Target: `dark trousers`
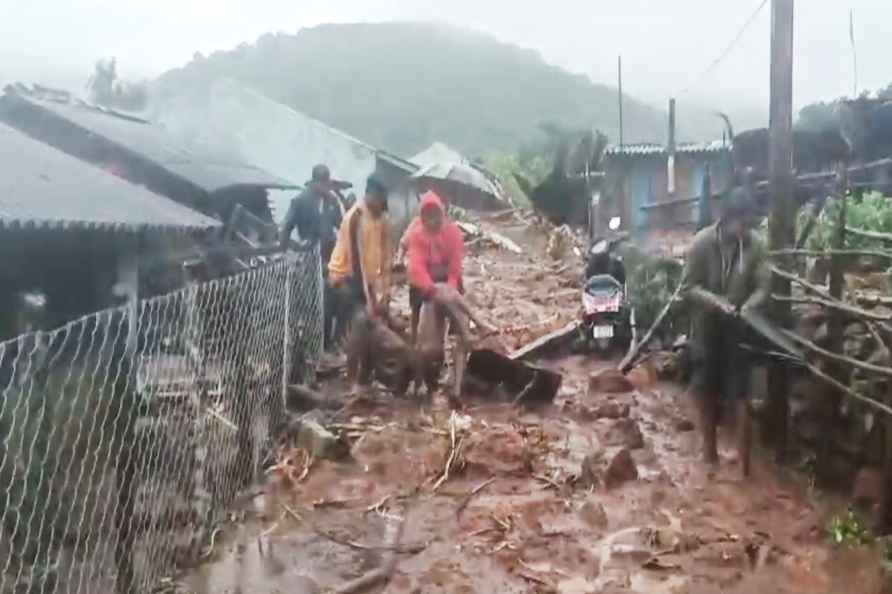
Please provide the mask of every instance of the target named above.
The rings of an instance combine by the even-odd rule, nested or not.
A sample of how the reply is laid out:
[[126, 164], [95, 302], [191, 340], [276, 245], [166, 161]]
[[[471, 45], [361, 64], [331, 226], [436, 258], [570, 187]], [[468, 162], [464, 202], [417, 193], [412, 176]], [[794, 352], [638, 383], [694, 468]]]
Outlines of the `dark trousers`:
[[326, 351], [337, 347], [343, 340], [357, 308], [365, 305], [365, 296], [359, 283], [350, 279], [336, 287], [326, 280], [324, 300], [324, 339]]

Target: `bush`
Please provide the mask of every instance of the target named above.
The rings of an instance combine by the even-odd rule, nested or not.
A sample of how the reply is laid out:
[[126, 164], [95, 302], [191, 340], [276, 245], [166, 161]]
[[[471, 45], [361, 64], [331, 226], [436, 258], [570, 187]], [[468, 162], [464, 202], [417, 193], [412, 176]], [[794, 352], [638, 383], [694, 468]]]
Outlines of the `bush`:
[[[847, 226], [869, 231], [892, 233], [892, 199], [876, 192], [870, 192], [859, 198], [850, 197], [847, 202], [847, 211], [846, 218]], [[820, 215], [815, 228], [812, 232], [807, 243], [808, 249], [817, 250], [825, 250], [831, 246], [841, 204], [839, 200], [831, 200], [825, 207]], [[868, 239], [847, 234], [845, 248], [854, 249], [877, 247], [876, 242]], [[799, 215], [799, 228], [803, 227], [809, 215], [805, 209]]]
[[[529, 193], [531, 189], [541, 183], [548, 175], [552, 168], [545, 156], [535, 156], [524, 159], [513, 153], [494, 153], [487, 156], [484, 160], [484, 166], [498, 177], [510, 199], [516, 205], [527, 208], [531, 207]], [[530, 187], [522, 187], [518, 177], [528, 183]]]
[[[640, 334], [646, 332], [674, 293], [682, 277], [683, 265], [677, 260], [654, 257], [633, 246], [629, 246], [623, 249], [623, 256], [627, 273], [627, 287], [630, 303], [635, 308], [636, 322]], [[686, 317], [680, 309], [666, 318], [659, 334], [664, 340], [672, 340], [677, 336], [686, 332]]]
[[831, 520], [827, 528], [828, 537], [834, 546], [846, 546], [850, 547], [871, 544], [874, 539], [870, 531], [861, 517], [850, 509], [846, 514], [834, 516]]

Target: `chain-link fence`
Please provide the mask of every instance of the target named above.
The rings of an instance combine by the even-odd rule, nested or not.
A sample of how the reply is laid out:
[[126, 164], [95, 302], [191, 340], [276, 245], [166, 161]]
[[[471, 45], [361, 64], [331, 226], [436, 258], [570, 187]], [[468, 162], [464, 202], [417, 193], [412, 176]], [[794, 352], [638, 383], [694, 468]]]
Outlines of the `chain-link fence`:
[[54, 331], [29, 333], [0, 345], [0, 593], [56, 593], [153, 592], [183, 564], [198, 561], [207, 551], [211, 537], [240, 492], [255, 480], [283, 415], [285, 385], [311, 374], [322, 348], [322, 289], [318, 253], [306, 253], [291, 261], [279, 261], [233, 277], [195, 285], [174, 293], [86, 316]]

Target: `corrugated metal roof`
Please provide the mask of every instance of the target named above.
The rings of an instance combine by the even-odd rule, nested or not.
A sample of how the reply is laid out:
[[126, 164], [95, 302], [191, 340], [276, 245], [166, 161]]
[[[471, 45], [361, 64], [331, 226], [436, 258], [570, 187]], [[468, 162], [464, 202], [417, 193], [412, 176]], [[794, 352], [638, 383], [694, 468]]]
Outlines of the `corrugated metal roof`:
[[418, 166], [416, 164], [381, 149], [374, 149], [375, 151], [376, 157], [409, 174], [413, 173], [418, 170]]
[[469, 163], [470, 161], [454, 149], [444, 143], [437, 141], [432, 144], [426, 149], [410, 158], [409, 161], [422, 168], [429, 166], [436, 163]]
[[[291, 182], [273, 175], [255, 166], [237, 162], [221, 150], [216, 154], [208, 147], [188, 147], [168, 133], [163, 127], [132, 116], [80, 103], [74, 104], [42, 99], [12, 91], [2, 98], [2, 102], [23, 102], [70, 122], [86, 132], [100, 137], [158, 165], [209, 193], [232, 187], [260, 187], [274, 189], [291, 189], [296, 186]], [[12, 125], [17, 126], [12, 113], [4, 115], [4, 110], [0, 109], [0, 118]]]
[[79, 228], [134, 231], [142, 229], [181, 231], [212, 228], [221, 225], [216, 220], [81, 161], [0, 122], [0, 227], [24, 227]]
[[[615, 145], [607, 148], [605, 154], [609, 156], [648, 156], [666, 154], [667, 148], [665, 145], [653, 143], [642, 143], [638, 144], [627, 144], [620, 146]], [[720, 140], [707, 143], [683, 143], [676, 146], [676, 154], [691, 154], [714, 153], [725, 151], [729, 151], [731, 146], [724, 142]]]

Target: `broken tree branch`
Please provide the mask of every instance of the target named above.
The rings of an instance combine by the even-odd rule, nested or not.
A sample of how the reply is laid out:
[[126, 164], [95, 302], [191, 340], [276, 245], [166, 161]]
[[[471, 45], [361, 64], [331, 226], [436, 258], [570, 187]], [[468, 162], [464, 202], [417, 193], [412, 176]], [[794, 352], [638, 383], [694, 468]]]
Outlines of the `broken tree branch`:
[[791, 331], [781, 328], [781, 332], [797, 343], [811, 351], [823, 357], [858, 368], [862, 370], [883, 375], [887, 377], [892, 377], [892, 368], [880, 366], [854, 359], [847, 356], [831, 352], [804, 338]]
[[885, 306], [886, 307], [892, 307], [892, 297], [876, 294], [868, 294], [861, 292], [854, 294], [854, 300], [860, 305], [871, 307]]
[[879, 322], [888, 322], [892, 321], [892, 315], [880, 314], [874, 313], [839, 301], [815, 297], [785, 297], [777, 295], [772, 295], [772, 299], [776, 301], [801, 304], [808, 304], [821, 305], [850, 315], [856, 317]]
[[671, 297], [665, 305], [641, 341], [637, 343], [633, 349], [631, 349], [620, 363], [618, 368], [621, 373], [626, 373], [634, 364], [641, 351], [648, 343], [669, 312], [672, 306], [678, 299], [682, 289], [685, 284], [686, 280], [683, 276]]
[[772, 273], [797, 284], [817, 295], [822, 298], [830, 300], [832, 298], [826, 290], [794, 274], [785, 271], [776, 266], [771, 266], [770, 269]]
[[892, 408], [880, 402], [868, 397], [862, 395], [856, 392], [844, 384], [831, 377], [812, 364], [806, 362], [805, 365], [815, 376], [820, 378], [834, 386], [838, 390], [852, 398], [889, 415], [892, 415]]
[[453, 466], [458, 456], [463, 443], [463, 436], [456, 441], [456, 428], [455, 423], [456, 419], [454, 410], [450, 418], [450, 435], [451, 449], [445, 465], [443, 473], [434, 485], [432, 489], [435, 493], [443, 483], [448, 480]]
[[456, 510], [456, 516], [460, 517], [462, 513], [472, 499], [484, 489], [495, 481], [497, 477], [492, 477], [475, 488], [463, 498]]
[[769, 256], [800, 256], [823, 257], [829, 257], [834, 255], [843, 256], [867, 256], [892, 259], [892, 251], [870, 250], [840, 249], [818, 250], [796, 249], [783, 249], [769, 252]]
[[892, 408], [878, 401], [860, 394], [838, 381], [807, 361], [788, 343], [791, 339], [783, 334], [778, 334], [772, 325], [755, 312], [747, 312], [746, 315], [742, 315], [740, 319], [782, 351], [788, 353], [793, 361], [797, 362], [801, 366], [809, 370], [812, 374], [828, 383], [841, 392], [851, 398], [892, 416]]
[[390, 545], [386, 544], [376, 545], [368, 545], [341, 538], [320, 528], [320, 527], [312, 523], [311, 527], [316, 534], [336, 544], [357, 550], [366, 551], [385, 551], [394, 552], [400, 554], [408, 554], [412, 555], [417, 554], [423, 551], [427, 548], [428, 544], [406, 545]]
[[867, 230], [846, 226], [845, 231], [851, 234], [862, 238], [892, 243], [892, 234]]
[[387, 586], [395, 570], [398, 556], [395, 550], [400, 545], [410, 507], [411, 504], [407, 504], [400, 519], [396, 524], [391, 523], [387, 524], [391, 531], [390, 539], [386, 539], [386, 545], [390, 551], [380, 567], [367, 573], [367, 574], [331, 590], [331, 594], [357, 594], [378, 586]]

